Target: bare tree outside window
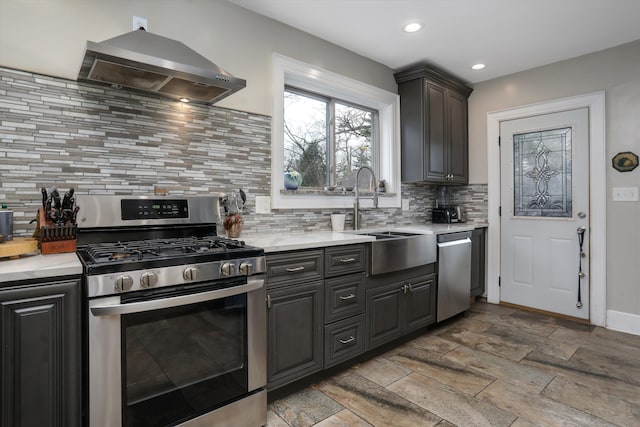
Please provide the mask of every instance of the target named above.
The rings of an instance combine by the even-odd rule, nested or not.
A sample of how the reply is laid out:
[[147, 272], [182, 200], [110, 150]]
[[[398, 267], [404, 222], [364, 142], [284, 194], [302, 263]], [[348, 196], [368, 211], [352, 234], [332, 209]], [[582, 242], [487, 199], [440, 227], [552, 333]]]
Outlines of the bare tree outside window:
[[[341, 184], [352, 178], [356, 170], [362, 166], [374, 167], [375, 139], [374, 124], [377, 112], [368, 110], [331, 99], [293, 89], [284, 91], [284, 159], [285, 171], [295, 170], [301, 173], [303, 177], [302, 186], [308, 188], [321, 188], [328, 185]], [[333, 130], [330, 125], [336, 126]], [[332, 130], [334, 138], [332, 142]]]
[[373, 144], [372, 140], [373, 134], [373, 113], [360, 108], [336, 103], [335, 109], [336, 123], [335, 140], [336, 166], [335, 174], [336, 182], [344, 181], [354, 173], [359, 167], [366, 166], [373, 167]]

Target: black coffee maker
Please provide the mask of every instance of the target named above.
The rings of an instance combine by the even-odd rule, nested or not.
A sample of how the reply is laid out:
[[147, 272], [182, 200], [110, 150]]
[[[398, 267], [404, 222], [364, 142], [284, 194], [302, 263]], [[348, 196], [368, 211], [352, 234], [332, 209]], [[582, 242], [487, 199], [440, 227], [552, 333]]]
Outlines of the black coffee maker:
[[462, 208], [453, 203], [453, 197], [447, 186], [443, 186], [438, 188], [438, 193], [436, 199], [436, 205], [432, 211], [432, 223], [448, 223], [446, 224], [465, 222], [466, 219]]

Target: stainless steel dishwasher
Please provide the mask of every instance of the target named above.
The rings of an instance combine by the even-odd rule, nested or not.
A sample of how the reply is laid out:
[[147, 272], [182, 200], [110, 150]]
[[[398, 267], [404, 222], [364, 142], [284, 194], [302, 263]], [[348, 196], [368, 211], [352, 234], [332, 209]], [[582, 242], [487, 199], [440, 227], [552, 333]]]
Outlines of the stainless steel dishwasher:
[[441, 234], [437, 236], [438, 256], [438, 285], [437, 308], [437, 323], [469, 309], [470, 302], [471, 265], [472, 231]]

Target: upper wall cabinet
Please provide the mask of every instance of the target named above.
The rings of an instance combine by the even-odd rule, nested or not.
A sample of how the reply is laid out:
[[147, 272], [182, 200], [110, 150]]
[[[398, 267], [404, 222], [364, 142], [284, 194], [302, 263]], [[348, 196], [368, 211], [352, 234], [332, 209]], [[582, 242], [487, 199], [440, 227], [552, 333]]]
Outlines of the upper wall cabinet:
[[472, 90], [461, 81], [436, 69], [426, 66], [421, 66], [394, 74], [401, 99], [402, 182], [427, 182], [443, 184], [468, 184], [468, 111], [467, 100]]

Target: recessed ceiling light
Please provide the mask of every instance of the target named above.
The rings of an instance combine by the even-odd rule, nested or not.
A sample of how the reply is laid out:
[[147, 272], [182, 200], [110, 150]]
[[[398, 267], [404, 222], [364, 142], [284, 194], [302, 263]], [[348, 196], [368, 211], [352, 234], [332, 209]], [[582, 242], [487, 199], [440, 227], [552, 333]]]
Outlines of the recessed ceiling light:
[[410, 33], [416, 32], [422, 29], [422, 25], [418, 23], [411, 23], [406, 25], [405, 24], [404, 31]]
[[481, 70], [485, 68], [485, 64], [479, 63], [478, 64], [474, 64], [471, 68], [474, 70]]
[[190, 99], [185, 97], [182, 97], [178, 100], [184, 103], [189, 103], [190, 101]]

